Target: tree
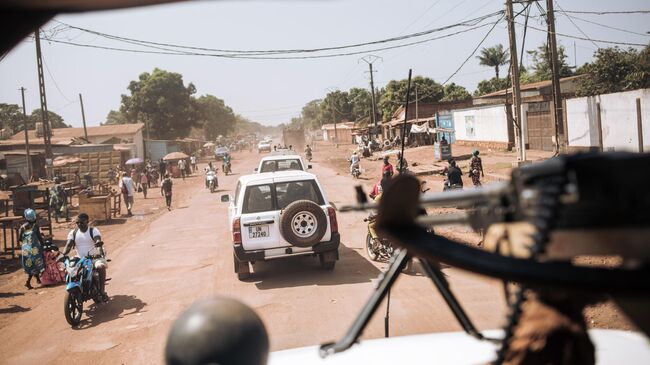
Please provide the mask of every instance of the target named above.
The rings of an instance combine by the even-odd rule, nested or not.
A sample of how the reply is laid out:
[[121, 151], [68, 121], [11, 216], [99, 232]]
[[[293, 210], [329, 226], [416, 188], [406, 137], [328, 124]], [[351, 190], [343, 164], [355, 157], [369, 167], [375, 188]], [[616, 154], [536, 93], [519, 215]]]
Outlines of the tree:
[[22, 110], [18, 105], [14, 104], [10, 104], [0, 103], [0, 128], [5, 129], [9, 128], [13, 134], [19, 131], [24, 129], [24, 118]]
[[[384, 121], [390, 120], [394, 111], [400, 106], [405, 104], [406, 100], [406, 93], [408, 85], [408, 80], [404, 79], [399, 81], [393, 80], [389, 81], [385, 88], [381, 93], [378, 104], [378, 107], [382, 115]], [[420, 102], [433, 102], [440, 101], [444, 96], [444, 90], [442, 86], [430, 78], [417, 76], [412, 79], [411, 101], [415, 101], [415, 87], [417, 87]]]
[[509, 84], [508, 78], [498, 78], [494, 77], [494, 78], [487, 80], [483, 80], [478, 83], [477, 88], [474, 93], [474, 96], [479, 96], [487, 94], [507, 88]]
[[444, 86], [444, 96], [440, 101], [462, 101], [471, 99], [472, 97], [465, 87], [454, 84], [456, 83], [452, 83]]
[[352, 106], [349, 101], [349, 96], [348, 92], [338, 90], [333, 92], [329, 92], [324, 99], [322, 103], [320, 103], [320, 120], [324, 123], [342, 122], [344, 120], [352, 120]]
[[492, 47], [482, 48], [479, 56], [476, 57], [480, 60], [479, 64], [485, 66], [494, 67], [495, 71], [495, 76], [498, 80], [500, 67], [509, 63], [509, 52], [505, 50], [502, 44], [498, 44]]
[[122, 112], [114, 110], [110, 110], [106, 118], [106, 121], [101, 125], [111, 125], [122, 124], [126, 124], [129, 122], [127, 118]]
[[[50, 125], [51, 129], [60, 128], [68, 128], [72, 126], [66, 124], [61, 116], [51, 111], [48, 111], [48, 118]], [[29, 129], [34, 129], [36, 123], [42, 123], [42, 113], [40, 108], [34, 109], [28, 118], [28, 125]], [[23, 130], [22, 126], [19, 130]]]
[[624, 50], [617, 47], [611, 48], [603, 48], [596, 51], [594, 61], [581, 67], [580, 71], [589, 75], [578, 80], [576, 92], [578, 96], [585, 96], [603, 94], [650, 87], [650, 46], [646, 46], [640, 53], [632, 48]]
[[122, 95], [120, 110], [126, 117], [129, 123], [146, 122], [151, 138], [172, 139], [186, 137], [196, 122], [198, 115], [192, 96], [197, 92], [193, 84], [184, 85], [182, 75], [155, 68], [152, 73], [145, 72], [141, 74], [138, 79], [130, 82], [128, 88], [132, 95]]
[[302, 123], [305, 128], [312, 129], [319, 129], [322, 125], [322, 121], [320, 118], [320, 105], [323, 100], [317, 99], [309, 102], [302, 108], [301, 115]]
[[[532, 56], [532, 69], [534, 70], [534, 74], [528, 81], [535, 82], [542, 81], [551, 79], [552, 75], [550, 60], [550, 51], [546, 43], [541, 44], [537, 50], [526, 51], [528, 54]], [[573, 73], [570, 67], [567, 63], [567, 57], [565, 53], [565, 48], [559, 44], [558, 49], [558, 55], [559, 77], [565, 77], [573, 75]]]
[[236, 119], [232, 109], [226, 105], [224, 101], [212, 95], [204, 95], [196, 99], [196, 108], [198, 115], [198, 123], [203, 127], [204, 135], [207, 140], [214, 140], [220, 135], [226, 135], [235, 130]]
[[369, 90], [361, 88], [353, 88], [349, 90], [349, 97], [351, 105], [351, 114], [352, 120], [356, 121], [365, 119], [369, 121], [371, 120], [372, 108], [372, 96]]

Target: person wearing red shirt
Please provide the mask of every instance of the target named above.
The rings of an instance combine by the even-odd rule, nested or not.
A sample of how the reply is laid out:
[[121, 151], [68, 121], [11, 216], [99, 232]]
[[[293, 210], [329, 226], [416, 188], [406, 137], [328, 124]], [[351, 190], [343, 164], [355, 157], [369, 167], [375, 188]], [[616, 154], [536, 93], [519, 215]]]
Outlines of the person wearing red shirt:
[[383, 176], [387, 173], [388, 173], [390, 178], [391, 177], [394, 175], [394, 169], [392, 165], [390, 164], [389, 160], [389, 156], [385, 156], [383, 159], [384, 164], [382, 167], [382, 176]]

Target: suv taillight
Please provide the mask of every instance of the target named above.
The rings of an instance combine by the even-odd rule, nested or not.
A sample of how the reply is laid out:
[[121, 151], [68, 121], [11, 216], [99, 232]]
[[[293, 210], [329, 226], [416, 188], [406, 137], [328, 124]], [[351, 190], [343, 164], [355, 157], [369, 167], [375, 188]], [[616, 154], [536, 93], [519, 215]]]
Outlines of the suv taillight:
[[333, 207], [328, 207], [328, 213], [330, 221], [331, 233], [338, 233], [338, 225], [335, 211]]
[[241, 227], [240, 218], [236, 218], [233, 220], [232, 235], [233, 243], [236, 244], [242, 244]]

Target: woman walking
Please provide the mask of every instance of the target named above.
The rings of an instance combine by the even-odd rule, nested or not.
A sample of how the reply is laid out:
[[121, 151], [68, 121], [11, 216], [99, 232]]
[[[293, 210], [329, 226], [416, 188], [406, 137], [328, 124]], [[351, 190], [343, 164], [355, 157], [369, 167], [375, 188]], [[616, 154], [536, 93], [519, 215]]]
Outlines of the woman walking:
[[37, 222], [37, 214], [33, 209], [29, 208], [24, 211], [24, 216], [27, 222], [20, 227], [18, 241], [21, 246], [21, 264], [28, 277], [25, 285], [28, 289], [32, 289], [31, 280], [35, 276], [38, 284], [41, 284], [40, 275], [45, 269], [41, 246], [44, 241]]
[[140, 187], [143, 193], [145, 200], [147, 197], [147, 190], [149, 186], [149, 178], [147, 173], [145, 172], [140, 175]]

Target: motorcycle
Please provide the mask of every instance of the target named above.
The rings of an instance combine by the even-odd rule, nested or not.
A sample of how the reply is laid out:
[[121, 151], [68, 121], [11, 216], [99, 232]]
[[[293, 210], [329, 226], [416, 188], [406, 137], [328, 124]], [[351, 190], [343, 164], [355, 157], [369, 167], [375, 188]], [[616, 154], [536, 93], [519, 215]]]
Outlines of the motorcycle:
[[229, 162], [222, 164], [222, 169], [224, 173], [226, 176], [230, 173], [232, 173], [231, 168], [231, 163]]
[[443, 192], [446, 191], [457, 190], [461, 190], [463, 189], [463, 185], [461, 184], [450, 184], [449, 180], [445, 179], [444, 181], [443, 188]]
[[[91, 300], [98, 304], [103, 302], [102, 295], [99, 289], [99, 282], [100, 278], [99, 271], [94, 269], [97, 264], [105, 264], [105, 254], [101, 247], [95, 247], [83, 258], [76, 257], [70, 258], [65, 256], [64, 260], [66, 279], [66, 291], [64, 312], [66, 320], [71, 326], [76, 326], [80, 323], [83, 312], [83, 302]], [[98, 261], [96, 264], [94, 259]]]
[[[350, 174], [356, 179], [358, 179], [361, 174], [361, 171], [358, 163], [354, 164], [351, 164], [351, 169]], [[349, 159], [348, 161], [350, 161]]]
[[211, 194], [212, 193], [218, 188], [218, 180], [215, 172], [213, 171], [209, 171], [206, 175], [206, 185], [210, 190]]
[[[370, 232], [370, 227], [368, 224], [368, 230], [366, 240], [366, 251], [369, 258], [373, 261], [381, 261], [390, 259], [394, 252], [394, 248], [389, 240], [385, 238], [374, 239]], [[376, 218], [372, 215], [364, 219], [364, 222], [373, 223]]]

